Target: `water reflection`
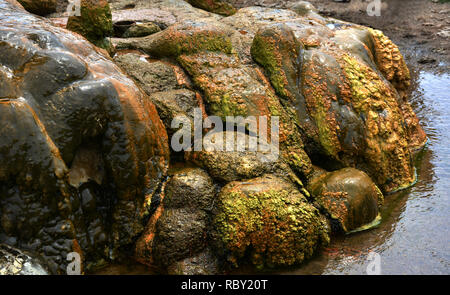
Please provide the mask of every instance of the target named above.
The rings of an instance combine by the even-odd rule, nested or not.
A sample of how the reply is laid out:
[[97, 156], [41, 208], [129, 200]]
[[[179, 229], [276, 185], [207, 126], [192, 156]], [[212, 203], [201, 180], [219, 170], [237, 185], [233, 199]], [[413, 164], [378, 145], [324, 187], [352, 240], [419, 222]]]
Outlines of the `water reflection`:
[[418, 155], [417, 166], [419, 176], [418, 183], [413, 187], [407, 190], [387, 197], [382, 212], [383, 220], [378, 227], [369, 231], [342, 237], [336, 237], [325, 251], [298, 269], [291, 271], [281, 272], [292, 274], [366, 274], [366, 268], [368, 264], [367, 255], [369, 251], [375, 251], [381, 255], [382, 274], [450, 274], [450, 235], [448, 226], [450, 213], [450, 135], [450, 74], [439, 75], [426, 72], [415, 73], [417, 78], [411, 98], [411, 102], [429, 138], [428, 147]]

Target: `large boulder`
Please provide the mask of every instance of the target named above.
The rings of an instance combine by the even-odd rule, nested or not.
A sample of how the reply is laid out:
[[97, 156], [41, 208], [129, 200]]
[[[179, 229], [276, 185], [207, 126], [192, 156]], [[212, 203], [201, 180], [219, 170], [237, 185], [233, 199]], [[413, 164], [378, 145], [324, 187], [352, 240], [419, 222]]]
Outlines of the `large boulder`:
[[74, 251], [80, 253], [86, 266], [95, 264], [118, 256], [118, 249], [133, 242], [144, 228], [144, 223], [151, 201], [167, 171], [169, 152], [166, 132], [154, 106], [143, 92], [95, 47], [76, 34], [53, 26], [45, 20], [34, 16], [2, 0], [0, 0], [0, 31], [0, 164], [0, 241], [37, 253], [48, 263], [52, 273], [66, 272], [66, 255]]
[[317, 209], [308, 202], [304, 195], [300, 193], [293, 184], [273, 175], [265, 175], [261, 177], [241, 182], [232, 182], [226, 185], [218, 195], [214, 220], [216, 242], [220, 253], [226, 257], [228, 261], [237, 266], [248, 259], [257, 267], [287, 266], [301, 263], [310, 257], [322, 246], [329, 242], [327, 224]]
[[[283, 159], [306, 179], [311, 172], [311, 160], [327, 169], [332, 170], [350, 166], [366, 172], [384, 192], [392, 192], [409, 186], [415, 182], [415, 173], [413, 163], [413, 152], [425, 145], [426, 137], [403, 93], [409, 84], [409, 73], [397, 47], [380, 32], [365, 27], [320, 17], [314, 13], [314, 9], [303, 3], [298, 3], [289, 10], [281, 10], [258, 7], [250, 7], [242, 9], [232, 16], [219, 20], [209, 18], [197, 21], [185, 20], [147, 38], [138, 38], [122, 41], [121, 46], [142, 50], [154, 57], [176, 59], [191, 77], [195, 85], [202, 90], [208, 115], [216, 115], [225, 120], [227, 116], [280, 116], [280, 148]], [[254, 62], [263, 67], [270, 83], [266, 79]]]
[[[296, 111], [306, 151], [313, 161], [330, 169], [352, 166], [367, 172], [384, 191], [394, 191], [411, 185], [415, 180], [415, 174], [412, 162], [412, 151], [423, 146], [426, 141], [426, 137], [408, 103], [401, 92], [408, 87], [409, 75], [407, 68], [396, 46], [380, 32], [363, 27], [333, 20], [318, 19], [314, 16], [300, 17], [264, 8], [245, 8], [224, 21], [228, 24], [233, 25], [236, 29], [248, 31], [253, 37], [250, 51], [254, 60], [264, 67], [271, 83], [282, 100], [284, 107], [292, 109]], [[275, 13], [276, 22], [270, 22], [267, 18]]]

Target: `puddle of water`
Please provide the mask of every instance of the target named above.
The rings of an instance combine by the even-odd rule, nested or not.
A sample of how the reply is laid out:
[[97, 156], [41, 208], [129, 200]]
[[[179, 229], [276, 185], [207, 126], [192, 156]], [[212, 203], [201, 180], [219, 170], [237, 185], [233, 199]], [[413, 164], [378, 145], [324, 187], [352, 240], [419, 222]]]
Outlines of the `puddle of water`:
[[381, 256], [381, 274], [450, 274], [450, 268], [450, 140], [450, 74], [438, 75], [422, 71], [417, 82], [418, 86], [413, 93], [411, 102], [429, 138], [429, 143], [427, 147], [418, 157], [417, 166], [419, 177], [417, 184], [408, 190], [395, 194], [387, 196], [382, 213], [382, 221], [378, 227], [368, 231], [342, 237], [336, 237], [325, 251], [298, 269], [281, 272], [292, 274], [366, 274], [366, 269], [369, 264], [368, 253], [373, 250]]

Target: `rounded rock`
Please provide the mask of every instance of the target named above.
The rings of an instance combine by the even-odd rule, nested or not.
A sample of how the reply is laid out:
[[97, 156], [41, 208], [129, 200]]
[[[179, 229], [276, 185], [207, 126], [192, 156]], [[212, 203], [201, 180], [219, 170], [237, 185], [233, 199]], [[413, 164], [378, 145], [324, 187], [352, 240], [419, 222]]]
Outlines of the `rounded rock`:
[[383, 203], [384, 198], [382, 193], [367, 174], [359, 170], [352, 168], [345, 168], [340, 170], [323, 174], [312, 180], [309, 188], [316, 201], [329, 213], [331, 218], [338, 221], [341, 229], [345, 232], [355, 230], [375, 220]]
[[272, 175], [267, 175], [243, 182], [231, 182], [224, 187], [217, 198], [217, 213], [214, 218], [215, 238], [218, 248], [234, 266], [238, 266], [244, 260], [249, 259], [257, 267], [287, 266], [297, 264], [312, 256], [318, 248], [329, 242], [327, 227], [322, 216], [317, 209], [307, 202], [306, 198], [292, 184]]

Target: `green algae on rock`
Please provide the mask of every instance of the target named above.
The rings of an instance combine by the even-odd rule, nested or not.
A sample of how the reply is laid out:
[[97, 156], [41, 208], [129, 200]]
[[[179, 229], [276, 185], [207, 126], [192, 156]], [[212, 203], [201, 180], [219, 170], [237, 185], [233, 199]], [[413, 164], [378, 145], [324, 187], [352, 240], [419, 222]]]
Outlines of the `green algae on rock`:
[[[187, 55], [181, 55], [178, 59], [182, 66], [193, 78], [193, 83], [203, 90], [205, 103], [209, 106], [210, 114], [221, 117], [225, 122], [227, 116], [257, 117], [265, 116], [270, 127], [272, 115], [279, 117], [279, 131], [280, 153], [283, 158], [293, 169], [306, 177], [311, 171], [311, 165], [310, 160], [303, 149], [303, 145], [300, 133], [297, 128], [295, 114], [284, 108], [261, 72], [257, 69], [243, 65], [236, 55], [208, 51], [205, 52]], [[254, 128], [250, 132], [257, 133], [261, 130]], [[266, 130], [269, 137], [270, 137], [270, 130]]]
[[[408, 103], [397, 93], [408, 86], [409, 74], [401, 56], [389, 40], [366, 28], [358, 26], [348, 28], [344, 26], [337, 28], [333, 25], [332, 35], [327, 37], [317, 36], [315, 46], [308, 45], [311, 39], [307, 37], [288, 21], [283, 23], [263, 26], [255, 35], [251, 49], [253, 59], [263, 66], [272, 84], [282, 99], [285, 108], [295, 108], [306, 151], [313, 161], [328, 162], [328, 168], [334, 169], [349, 166], [356, 167], [368, 173], [383, 190], [390, 191], [405, 187], [414, 182], [414, 170], [412, 164], [410, 150], [421, 147], [426, 137]], [[384, 73], [394, 85], [384, 79], [380, 71]], [[373, 120], [377, 120], [381, 126], [375, 126]], [[329, 161], [319, 160], [325, 156]], [[377, 112], [383, 115], [373, 117]], [[380, 159], [390, 159], [386, 161]]]
[[[196, 8], [182, 0], [135, 0], [131, 8], [129, 0], [109, 1], [124, 10], [112, 12], [115, 25], [146, 23], [151, 25], [143, 30], [134, 27], [126, 34], [111, 41], [121, 50], [113, 59], [136, 83], [138, 87], [94, 47], [82, 39], [23, 13], [11, 12], [11, 6], [0, 0], [0, 110], [5, 142], [0, 145], [0, 242], [14, 243], [41, 253], [55, 273], [63, 271], [65, 266], [56, 264], [71, 250], [80, 253], [86, 269], [122, 254], [120, 250], [134, 248], [136, 260], [170, 273], [200, 274], [221, 272], [222, 258], [238, 266], [249, 260], [258, 267], [286, 266], [301, 263], [329, 241], [328, 218], [347, 233], [369, 224], [378, 213], [383, 196], [375, 183], [386, 192], [406, 187], [414, 181], [413, 150], [422, 147], [426, 137], [408, 102], [409, 72], [397, 47], [379, 31], [319, 16], [309, 3], [302, 1], [289, 6], [290, 10], [253, 7], [241, 9], [231, 16], [225, 17]], [[242, 124], [236, 129], [206, 135], [201, 139], [209, 142], [242, 134], [247, 144], [244, 151], [187, 151], [171, 157], [185, 165], [196, 164], [202, 168], [174, 168], [167, 179], [169, 155], [167, 132], [174, 118], [182, 114], [192, 122], [195, 108], [200, 108], [202, 119], [215, 114], [224, 124], [228, 117], [267, 117], [268, 142], [272, 137], [271, 123], [279, 118], [279, 155], [248, 150], [248, 143], [261, 134], [260, 125]], [[95, 26], [80, 27], [79, 32], [99, 46], [112, 31], [106, 0], [95, 4], [105, 9], [87, 15], [86, 23]], [[15, 16], [33, 21], [33, 27], [16, 28]], [[352, 166], [332, 173], [313, 167], [312, 163], [330, 171]], [[220, 3], [214, 0], [192, 1], [198, 3]], [[72, 16], [69, 27], [76, 27]]]
[[199, 20], [200, 21], [184, 21], [171, 26], [165, 30], [149, 36], [140, 38], [131, 38], [120, 40], [117, 45], [118, 49], [140, 49], [152, 56], [160, 58], [165, 57], [176, 57], [183, 54], [187, 54], [202, 51], [217, 51], [232, 54], [232, 46], [229, 37], [231, 31], [226, 26], [222, 26], [216, 23]]
[[105, 49], [111, 52], [111, 45], [107, 37], [111, 36], [113, 31], [111, 10], [107, 1], [103, 0], [96, 1], [92, 0], [81, 0], [80, 16], [69, 16], [67, 23], [67, 29], [80, 34], [97, 46]]
[[386, 79], [391, 82], [400, 95], [400, 100], [399, 104], [406, 122], [405, 127], [408, 137], [409, 146], [412, 151], [416, 151], [422, 148], [425, 144], [427, 140], [427, 136], [421, 127], [419, 121], [410, 104], [407, 100], [408, 96], [408, 90], [410, 86], [410, 73], [405, 61], [398, 48], [393, 42], [380, 31], [378, 30], [369, 29], [373, 43], [373, 52], [376, 64]]
[[232, 182], [226, 185], [219, 194], [217, 201], [217, 212], [214, 218], [214, 225], [216, 233], [217, 246], [227, 259], [236, 266], [240, 265], [243, 260], [248, 259], [257, 267], [265, 267], [286, 266], [298, 264], [311, 257], [321, 246], [326, 245], [329, 241], [327, 225], [317, 209], [310, 204], [306, 199], [292, 184], [272, 175], [267, 175], [242, 182]]

